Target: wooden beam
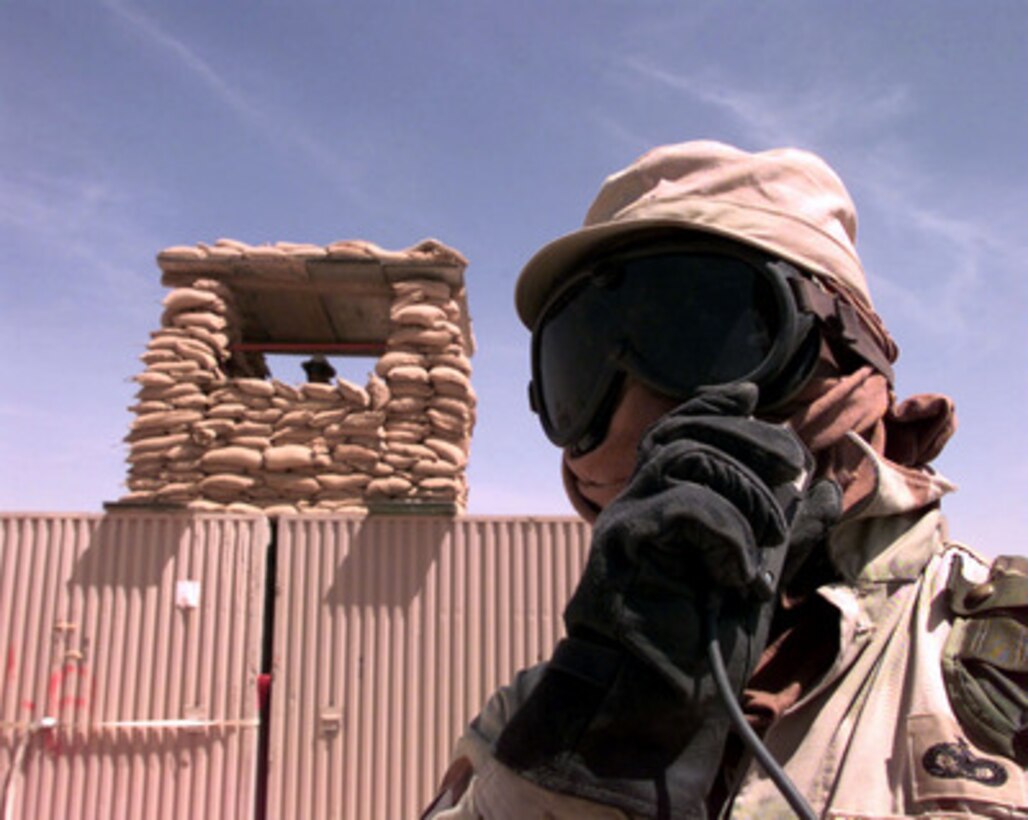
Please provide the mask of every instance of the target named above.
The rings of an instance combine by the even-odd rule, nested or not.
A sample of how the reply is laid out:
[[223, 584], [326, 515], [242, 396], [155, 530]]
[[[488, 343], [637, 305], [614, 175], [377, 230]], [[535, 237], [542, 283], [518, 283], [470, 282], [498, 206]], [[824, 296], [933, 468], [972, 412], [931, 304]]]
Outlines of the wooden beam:
[[385, 342], [337, 342], [315, 343], [263, 342], [248, 343], [244, 342], [230, 345], [229, 349], [233, 352], [284, 353], [313, 353], [360, 356], [380, 356], [386, 351]]

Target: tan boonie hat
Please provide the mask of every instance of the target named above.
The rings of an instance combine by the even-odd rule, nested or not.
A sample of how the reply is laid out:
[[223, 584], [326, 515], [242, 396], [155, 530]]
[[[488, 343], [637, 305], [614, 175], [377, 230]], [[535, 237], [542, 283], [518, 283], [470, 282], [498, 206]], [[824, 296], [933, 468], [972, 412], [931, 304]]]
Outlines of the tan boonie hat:
[[539, 250], [525, 266], [516, 285], [515, 300], [520, 318], [530, 329], [553, 291], [575, 272], [575, 268], [607, 241], [645, 229], [677, 227], [714, 233], [761, 248], [835, 283], [852, 301], [873, 315], [873, 307], [862, 267], [855, 249], [856, 221], [855, 207], [841, 180], [825, 162], [810, 152], [789, 148], [750, 153], [715, 141], [693, 141], [656, 148], [623, 170], [607, 178], [587, 214], [582, 228], [549, 243]]

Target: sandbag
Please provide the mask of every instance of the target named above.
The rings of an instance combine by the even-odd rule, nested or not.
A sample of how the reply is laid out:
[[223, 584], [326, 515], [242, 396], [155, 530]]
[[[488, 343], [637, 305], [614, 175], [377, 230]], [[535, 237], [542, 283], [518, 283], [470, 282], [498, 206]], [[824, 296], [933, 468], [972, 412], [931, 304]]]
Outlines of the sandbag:
[[381, 410], [390, 402], [390, 392], [387, 384], [379, 377], [377, 373], [370, 373], [367, 390], [369, 397], [369, 407], [373, 410]]
[[224, 300], [209, 290], [193, 288], [180, 287], [174, 289], [164, 297], [161, 304], [168, 313], [189, 310], [202, 309], [218, 313], [224, 313], [226, 309]]
[[304, 468], [311, 466], [313, 454], [310, 448], [302, 445], [290, 444], [271, 447], [264, 452], [264, 461], [266, 469], [272, 471], [284, 471]]
[[386, 343], [395, 348], [399, 347], [416, 346], [431, 349], [440, 349], [451, 343], [455, 338], [459, 338], [459, 333], [456, 337], [449, 329], [427, 329], [408, 326], [402, 326], [391, 334]]
[[160, 362], [177, 361], [177, 353], [172, 349], [148, 349], [138, 357], [141, 362], [149, 366]]
[[452, 397], [442, 396], [433, 396], [428, 403], [429, 408], [455, 416], [464, 421], [469, 421], [474, 418], [474, 414], [473, 405], [464, 400]]
[[196, 484], [182, 482], [166, 483], [154, 492], [155, 498], [160, 501], [183, 500], [193, 497], [197, 494], [198, 490]]
[[461, 397], [469, 395], [471, 391], [470, 381], [464, 373], [454, 368], [440, 365], [432, 368], [429, 372], [431, 383], [438, 393], [443, 395]]
[[390, 314], [393, 322], [402, 325], [420, 326], [426, 328], [431, 328], [437, 322], [445, 321], [447, 317], [445, 311], [439, 307], [428, 304], [417, 304], [405, 306], [394, 307]]
[[273, 399], [266, 398], [243, 394], [240, 394], [239, 401], [245, 405], [247, 409], [247, 414], [269, 410], [274, 408], [272, 403]]
[[267, 437], [255, 436], [241, 436], [231, 435], [228, 440], [231, 446], [243, 447], [261, 452], [272, 445], [271, 439]]
[[155, 475], [161, 469], [168, 459], [166, 452], [166, 448], [157, 450], [137, 451], [134, 446], [126, 458], [134, 474], [142, 474]]
[[382, 461], [390, 466], [396, 471], [408, 471], [419, 461], [414, 457], [401, 454], [393, 450], [389, 450], [382, 456]]
[[230, 342], [228, 335], [220, 332], [212, 332], [198, 326], [192, 326], [185, 329], [189, 337], [198, 341], [206, 345], [221, 359], [227, 358]]
[[467, 453], [465, 449], [453, 442], [437, 436], [431, 436], [425, 439], [425, 446], [441, 458], [458, 466], [463, 467], [467, 462]]
[[139, 455], [145, 453], [157, 453], [166, 451], [168, 448], [186, 443], [190, 438], [189, 433], [182, 432], [168, 435], [157, 435], [139, 440], [133, 443], [131, 447], [132, 454]]
[[260, 409], [247, 408], [245, 419], [250, 422], [268, 425], [277, 425], [284, 412], [280, 408], [270, 407], [272, 408]]
[[295, 505], [280, 503], [268, 506], [264, 508], [264, 513], [269, 516], [276, 517], [286, 515], [296, 515], [299, 511]]
[[412, 482], [399, 476], [388, 476], [386, 477], [376, 478], [369, 482], [366, 489], [368, 495], [376, 495], [394, 497], [400, 496], [409, 492], [413, 486]]
[[209, 405], [209, 399], [201, 394], [197, 393], [174, 398], [171, 401], [171, 405], [176, 408], [203, 410]]
[[[189, 361], [197, 364], [200, 368], [213, 371], [219, 366], [219, 360], [209, 346], [199, 341], [193, 340], [182, 340], [176, 344], [175, 349], [183, 361]], [[186, 345], [186, 341], [191, 343]]]
[[301, 428], [285, 427], [287, 428], [276, 429], [270, 438], [271, 444], [276, 447], [290, 445], [306, 445], [310, 443], [313, 433], [310, 428]]
[[256, 482], [255, 478], [234, 473], [218, 473], [202, 479], [199, 483], [199, 487], [202, 492], [220, 495], [242, 493], [252, 487]]
[[209, 512], [220, 513], [225, 509], [224, 505], [207, 499], [194, 499], [185, 506], [190, 510], [198, 512]]
[[411, 300], [416, 301], [443, 301], [450, 298], [452, 291], [451, 286], [445, 282], [437, 280], [420, 279], [400, 281], [391, 283], [395, 301]]
[[290, 427], [297, 427], [309, 424], [314, 415], [313, 411], [304, 409], [294, 410], [285, 412], [281, 417], [278, 423], [279, 428]]
[[150, 333], [150, 340], [147, 345], [147, 349], [152, 350], [165, 349], [174, 350], [175, 341], [184, 338], [188, 335], [184, 329], [176, 328], [164, 328]]
[[402, 414], [419, 415], [423, 413], [428, 406], [429, 396], [403, 396], [393, 399], [388, 409], [391, 414]]
[[232, 380], [232, 385], [244, 394], [261, 398], [271, 398], [276, 392], [275, 386], [271, 382], [260, 379], [252, 378], [237, 378]]
[[180, 382], [170, 387], [165, 389], [163, 393], [163, 400], [170, 400], [179, 397], [190, 395], [207, 395], [207, 393], [196, 384], [189, 382]]
[[243, 514], [262, 514], [263, 511], [261, 507], [253, 504], [240, 501], [235, 501], [228, 504], [225, 509], [229, 512]]
[[215, 437], [229, 435], [235, 428], [235, 422], [230, 419], [213, 419], [207, 418], [193, 425], [192, 432], [197, 433], [206, 438], [207, 433]]
[[200, 457], [200, 464], [202, 468], [211, 472], [217, 472], [226, 469], [240, 471], [257, 471], [262, 467], [263, 459], [261, 452], [236, 445], [232, 445], [209, 450]]
[[420, 422], [412, 422], [390, 421], [389, 425], [385, 428], [384, 436], [387, 441], [391, 441], [418, 442], [424, 439], [431, 431], [432, 427], [428, 424]]
[[412, 473], [416, 476], [426, 476], [447, 477], [456, 475], [460, 472], [461, 467], [451, 462], [441, 460], [433, 461], [423, 460], [416, 463], [410, 468]]
[[336, 492], [361, 491], [371, 480], [370, 476], [363, 474], [348, 474], [321, 473], [315, 476], [323, 491], [330, 493]]
[[358, 466], [371, 466], [379, 460], [380, 454], [377, 450], [354, 444], [339, 444], [334, 447], [332, 451], [332, 455], [335, 461], [351, 464]]
[[336, 381], [336, 387], [343, 400], [348, 404], [354, 407], [362, 409], [367, 408], [370, 404], [370, 397], [368, 391], [357, 385], [339, 377]]
[[387, 377], [390, 371], [398, 367], [414, 366], [415, 367], [424, 367], [426, 361], [425, 356], [419, 353], [407, 351], [394, 351], [387, 352], [380, 357], [376, 363], [375, 368], [375, 373], [381, 377]]
[[300, 401], [303, 397], [303, 393], [297, 388], [292, 385], [288, 384], [276, 379], [272, 379], [270, 383], [272, 384], [276, 395], [294, 401]]
[[[213, 292], [228, 302], [232, 302], [234, 295], [230, 287], [223, 282], [217, 279], [205, 277], [195, 279], [192, 283], [192, 288]], [[235, 242], [233, 240], [224, 239], [218, 241], [218, 244]]]
[[325, 401], [326, 400], [339, 400], [340, 394], [333, 385], [318, 383], [308, 382], [301, 385], [301, 390], [304, 396], [309, 399]]
[[152, 373], [159, 373], [169, 375], [177, 382], [179, 377], [199, 370], [201, 367], [196, 361], [190, 360], [177, 359], [173, 361], [161, 362], [155, 363], [149, 366], [147, 372]]
[[348, 409], [341, 409], [324, 410], [313, 414], [308, 423], [310, 427], [317, 429], [322, 429], [331, 424], [337, 424], [343, 421], [349, 413]]
[[411, 443], [396, 442], [389, 445], [388, 451], [396, 453], [419, 460], [431, 460], [436, 458], [436, 452], [430, 447], [420, 443], [411, 444]]
[[455, 494], [459, 492], [461, 488], [460, 481], [454, 478], [442, 477], [427, 477], [422, 479], [418, 483], [418, 489], [433, 493], [448, 494]]
[[407, 383], [411, 383], [428, 385], [430, 382], [430, 376], [429, 372], [425, 367], [413, 365], [403, 365], [394, 367], [386, 373], [386, 378], [391, 390], [395, 391], [397, 386]]
[[295, 497], [304, 497], [316, 495], [322, 487], [314, 477], [290, 474], [267, 475], [267, 483], [276, 490], [284, 494]]
[[254, 422], [244, 418], [244, 420], [237, 423], [233, 431], [233, 435], [242, 436], [251, 436], [270, 437], [273, 433], [275, 428], [271, 425]]
[[459, 371], [466, 376], [470, 377], [472, 373], [472, 368], [470, 360], [466, 355], [460, 355], [441, 353], [436, 354], [430, 354], [428, 357], [428, 367], [433, 368], [440, 366], [449, 367]]
[[201, 309], [179, 312], [170, 318], [172, 326], [186, 329], [192, 327], [199, 327], [213, 333], [224, 330], [228, 323], [224, 316], [214, 312]]
[[466, 428], [466, 422], [462, 419], [451, 414], [443, 412], [439, 410], [430, 408], [425, 412], [432, 427], [445, 433], [450, 433], [463, 434]]
[[359, 411], [350, 413], [343, 419], [345, 426], [361, 430], [374, 430], [381, 426], [385, 421], [385, 413], [381, 411]]
[[241, 403], [224, 402], [213, 405], [207, 412], [208, 418], [215, 419], [233, 419], [240, 420], [245, 417], [247, 407]]
[[[426, 383], [408, 382], [394, 383], [391, 387], [393, 403], [400, 398], [410, 398], [427, 400], [435, 394], [431, 385]], [[391, 404], [388, 409], [392, 412]]]
[[175, 377], [169, 374], [156, 371], [151, 368], [134, 377], [134, 381], [145, 387], [167, 387], [176, 384]]
[[174, 428], [202, 420], [203, 414], [195, 410], [182, 409], [148, 414], [136, 417], [131, 425], [131, 431], [136, 432], [158, 430], [166, 430], [170, 431]]
[[452, 298], [438, 304], [443, 310], [448, 320], [455, 323], [459, 323], [463, 317], [464, 313], [460, 305], [456, 300]]
[[150, 400], [139, 402], [126, 408], [133, 413], [139, 415], [156, 412], [160, 412], [173, 409], [171, 404], [167, 402]]
[[191, 442], [186, 443], [172, 446], [166, 452], [169, 460], [183, 462], [185, 466], [192, 466], [207, 449], [198, 446]]

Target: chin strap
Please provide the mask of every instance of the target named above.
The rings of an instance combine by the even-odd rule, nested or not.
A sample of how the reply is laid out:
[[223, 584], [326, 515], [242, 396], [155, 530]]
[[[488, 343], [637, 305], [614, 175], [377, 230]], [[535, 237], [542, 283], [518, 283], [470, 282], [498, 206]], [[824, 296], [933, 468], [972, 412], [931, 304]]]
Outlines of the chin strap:
[[789, 283], [800, 306], [818, 317], [827, 337], [838, 342], [858, 357], [871, 365], [886, 377], [890, 385], [894, 384], [894, 373], [889, 356], [875, 341], [856, 308], [840, 296], [825, 291], [817, 283], [806, 276], [789, 278]]

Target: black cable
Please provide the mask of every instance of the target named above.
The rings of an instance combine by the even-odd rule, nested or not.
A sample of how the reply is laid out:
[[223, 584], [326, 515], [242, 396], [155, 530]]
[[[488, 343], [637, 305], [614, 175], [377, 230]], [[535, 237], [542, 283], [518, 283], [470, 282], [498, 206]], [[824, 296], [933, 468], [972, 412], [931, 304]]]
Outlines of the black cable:
[[734, 694], [726, 672], [717, 635], [717, 623], [720, 607], [720, 598], [715, 594], [709, 594], [705, 623], [707, 646], [707, 656], [720, 697], [729, 714], [732, 724], [791, 807], [802, 820], [817, 820], [817, 816], [809, 804], [749, 724]]

